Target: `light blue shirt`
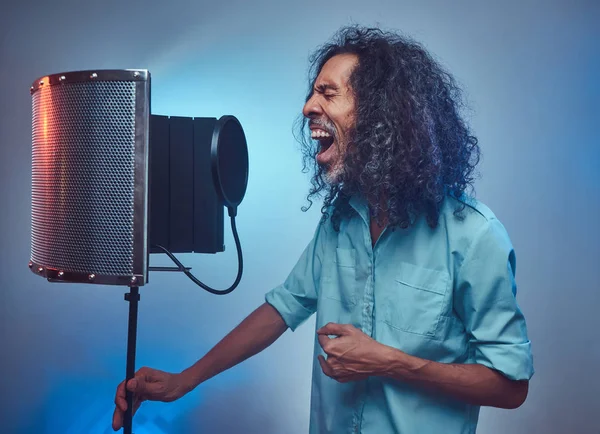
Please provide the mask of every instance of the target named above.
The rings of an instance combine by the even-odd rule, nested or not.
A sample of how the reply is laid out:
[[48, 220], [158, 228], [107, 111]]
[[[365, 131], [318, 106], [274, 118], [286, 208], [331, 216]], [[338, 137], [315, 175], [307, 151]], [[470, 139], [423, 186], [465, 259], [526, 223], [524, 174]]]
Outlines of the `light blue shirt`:
[[[515, 253], [505, 228], [487, 206], [473, 199], [466, 200], [463, 221], [453, 215], [458, 200], [449, 196], [442, 207], [438, 227], [431, 229], [424, 218], [417, 219], [415, 225], [407, 229], [384, 230], [373, 248], [369, 227], [369, 210], [364, 201], [353, 199], [351, 204], [356, 213], [342, 221], [340, 232], [335, 232], [329, 220], [318, 226], [313, 238], [284, 283], [267, 293], [266, 301], [277, 309], [288, 326], [294, 330], [316, 312], [316, 327], [320, 328], [330, 322], [353, 325], [377, 341], [414, 356], [443, 363], [480, 364], [496, 370], [512, 380], [528, 380], [534, 373], [530, 342], [527, 336], [525, 320], [516, 300]], [[480, 407], [387, 378], [373, 377], [361, 381], [340, 383], [324, 375], [316, 356], [324, 353], [315, 335], [310, 420], [310, 433], [415, 434], [475, 434]]]

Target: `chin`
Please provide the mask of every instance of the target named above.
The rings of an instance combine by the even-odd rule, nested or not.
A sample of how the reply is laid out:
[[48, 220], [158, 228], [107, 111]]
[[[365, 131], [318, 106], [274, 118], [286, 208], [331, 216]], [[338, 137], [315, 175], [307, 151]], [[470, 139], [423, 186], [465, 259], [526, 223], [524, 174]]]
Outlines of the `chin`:
[[328, 184], [332, 185], [336, 185], [340, 183], [341, 181], [342, 174], [343, 170], [341, 166], [340, 165], [336, 165], [335, 167], [327, 169], [325, 176], [325, 179]]

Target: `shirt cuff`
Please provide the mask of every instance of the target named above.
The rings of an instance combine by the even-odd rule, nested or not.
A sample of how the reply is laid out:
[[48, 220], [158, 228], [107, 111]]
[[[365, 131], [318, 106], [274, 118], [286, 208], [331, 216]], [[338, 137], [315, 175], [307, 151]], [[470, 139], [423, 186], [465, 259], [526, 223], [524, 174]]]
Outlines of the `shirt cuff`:
[[286, 324], [293, 332], [305, 321], [311, 316], [313, 312], [307, 309], [282, 285], [274, 288], [265, 295], [265, 301], [278, 311]]
[[475, 355], [476, 363], [483, 365], [498, 371], [511, 380], [528, 380], [534, 375], [533, 360], [531, 353], [531, 344], [529, 340], [527, 342], [515, 344], [481, 344], [477, 345]]

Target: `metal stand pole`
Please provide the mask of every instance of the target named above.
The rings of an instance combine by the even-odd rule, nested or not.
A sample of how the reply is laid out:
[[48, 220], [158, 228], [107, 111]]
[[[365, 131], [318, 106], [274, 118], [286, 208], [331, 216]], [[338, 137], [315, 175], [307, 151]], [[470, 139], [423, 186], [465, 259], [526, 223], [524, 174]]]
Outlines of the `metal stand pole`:
[[[139, 287], [134, 286], [130, 288], [130, 292], [124, 295], [125, 300], [129, 302], [129, 317], [128, 328], [127, 349], [126, 372], [126, 383], [135, 376], [135, 363], [136, 345], [137, 325], [138, 301], [140, 300]], [[127, 409], [124, 416], [124, 422], [123, 426], [124, 430], [124, 434], [132, 434], [133, 404], [133, 394], [127, 390], [126, 394], [127, 404]]]

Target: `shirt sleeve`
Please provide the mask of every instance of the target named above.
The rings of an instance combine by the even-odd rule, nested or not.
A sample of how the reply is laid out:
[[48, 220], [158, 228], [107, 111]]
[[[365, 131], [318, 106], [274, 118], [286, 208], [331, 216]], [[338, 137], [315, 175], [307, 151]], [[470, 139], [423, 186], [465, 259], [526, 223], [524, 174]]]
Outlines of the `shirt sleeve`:
[[305, 249], [294, 267], [284, 282], [267, 293], [264, 300], [278, 311], [289, 328], [293, 331], [309, 318], [316, 311], [318, 295], [318, 283], [320, 278], [324, 248], [325, 228], [325, 223], [320, 222], [312, 239]]
[[515, 281], [516, 259], [514, 250], [504, 226], [496, 219], [492, 218], [479, 230], [467, 251], [458, 274], [454, 298], [455, 310], [461, 318], [470, 337], [471, 358], [477, 363], [498, 371], [511, 380], [529, 380], [534, 374], [531, 344], [528, 338], [525, 319], [516, 301], [517, 286]]

